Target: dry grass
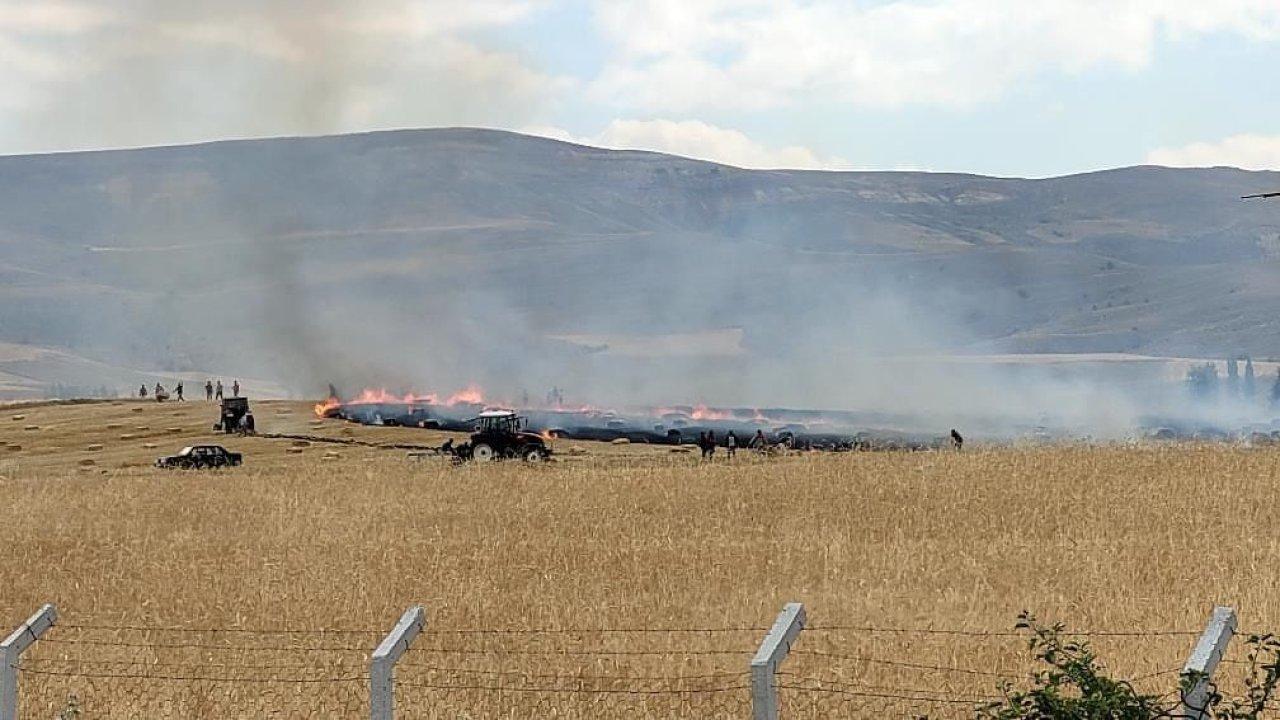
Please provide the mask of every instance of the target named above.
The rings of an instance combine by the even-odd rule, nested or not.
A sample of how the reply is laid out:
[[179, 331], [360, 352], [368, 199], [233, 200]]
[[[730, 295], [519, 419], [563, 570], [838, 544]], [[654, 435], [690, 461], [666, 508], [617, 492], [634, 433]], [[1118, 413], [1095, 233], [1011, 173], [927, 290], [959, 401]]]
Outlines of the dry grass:
[[[248, 455], [246, 468], [218, 473], [170, 473], [145, 467], [158, 451], [143, 448], [149, 438], [165, 451], [205, 435], [214, 412], [204, 403], [182, 407], [127, 404], [21, 408], [27, 418], [0, 425], [0, 547], [0, 624], [13, 627], [43, 602], [57, 602], [65, 624], [277, 628], [386, 628], [414, 602], [427, 606], [430, 628], [400, 674], [406, 683], [548, 688], [559, 680], [531, 675], [666, 676], [742, 672], [761, 631], [686, 634], [454, 635], [446, 631], [469, 628], [752, 628], [767, 625], [785, 601], [804, 601], [813, 625], [1008, 630], [1020, 609], [1092, 630], [1199, 629], [1214, 602], [1234, 605], [1247, 629], [1280, 629], [1280, 598], [1273, 575], [1279, 567], [1277, 453], [1221, 446], [1004, 449], [957, 453], [819, 455], [707, 465], [657, 448], [584, 444], [581, 458], [536, 468], [512, 464], [455, 468], [381, 449], [314, 445], [293, 456], [291, 442], [251, 439], [226, 443]], [[848, 659], [855, 656], [992, 672], [1021, 672], [1027, 665], [1017, 638], [928, 636], [809, 630], [788, 670], [852, 685], [989, 695], [999, 678]], [[357, 712], [363, 697], [360, 683], [238, 690], [219, 684], [40, 676], [29, 683], [45, 689], [28, 706], [40, 718], [73, 689], [101, 715], [145, 712], [152, 696], [166, 693], [186, 715], [261, 715], [267, 703], [284, 703], [301, 715]], [[433, 716], [741, 715], [746, 692], [683, 695], [678, 709], [650, 696], [418, 688], [402, 688], [402, 705]], [[317, 678], [358, 674], [372, 634], [237, 639], [236, 643], [299, 647], [342, 643], [350, 652], [124, 648], [41, 642], [33, 658], [139, 661], [129, 674], [156, 674], [165, 663], [186, 668], [259, 663], [313, 666]], [[1179, 635], [1095, 640], [1117, 673], [1133, 676], [1179, 667], [1195, 638]], [[62, 627], [51, 638], [228, 643], [227, 636], [86, 631]], [[942, 718], [966, 709], [852, 696], [839, 708], [847, 715], [887, 714], [908, 707]], [[337, 423], [312, 428], [304, 407], [276, 403], [292, 415], [258, 411], [263, 429], [341, 435]], [[834, 698], [791, 691], [787, 700], [798, 715], [837, 714]], [[148, 430], [125, 442], [104, 427], [112, 421], [183, 427], [183, 436]], [[355, 428], [355, 437], [439, 442], [420, 430]], [[671, 655], [573, 655], [565, 651], [678, 651]], [[737, 675], [679, 685], [696, 689], [741, 683]], [[433, 671], [418, 666], [522, 674], [515, 676]], [[1167, 675], [1143, 686], [1163, 691], [1174, 687]], [[331, 704], [306, 705], [327, 692]]]

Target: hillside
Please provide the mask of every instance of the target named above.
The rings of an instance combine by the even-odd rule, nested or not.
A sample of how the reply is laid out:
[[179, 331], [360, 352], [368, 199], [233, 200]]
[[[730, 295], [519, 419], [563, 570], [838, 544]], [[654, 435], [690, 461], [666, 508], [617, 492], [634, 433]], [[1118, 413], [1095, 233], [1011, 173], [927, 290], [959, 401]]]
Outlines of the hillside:
[[0, 157], [0, 342], [60, 347], [104, 362], [176, 372], [214, 366], [312, 391], [327, 379], [454, 383], [511, 378], [531, 386], [597, 374], [604, 357], [614, 370], [645, 368], [678, 377], [697, 370], [685, 348], [671, 361], [641, 351], [610, 358], [610, 345], [573, 342], [572, 337], [613, 337], [619, 347], [740, 329], [740, 346], [709, 353], [737, 369], [833, 352], [859, 357], [910, 352], [1130, 352], [1166, 356], [1279, 355], [1280, 203], [1238, 201], [1239, 194], [1280, 186], [1280, 173], [1140, 167], [1040, 180], [903, 172], [751, 171], [651, 153], [603, 150], [497, 131], [443, 129], [326, 137], [219, 142], [191, 147]]

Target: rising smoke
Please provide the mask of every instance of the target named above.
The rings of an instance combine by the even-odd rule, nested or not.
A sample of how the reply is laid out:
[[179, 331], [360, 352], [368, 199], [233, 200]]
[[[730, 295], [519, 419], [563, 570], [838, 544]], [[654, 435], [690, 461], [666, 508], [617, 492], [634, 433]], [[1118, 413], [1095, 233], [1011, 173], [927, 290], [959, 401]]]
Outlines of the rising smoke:
[[[320, 395], [328, 385], [448, 392], [474, 383], [509, 401], [556, 386], [582, 402], [807, 407], [874, 411], [914, 429], [974, 428], [978, 434], [1012, 435], [1040, 425], [1104, 437], [1123, 436], [1152, 414], [1223, 423], [1265, 419], [1260, 406], [1237, 402], [1192, 406], [1163, 366], [1051, 365], [968, 362], [956, 356], [999, 352], [1058, 320], [1076, 288], [1054, 285], [1099, 274], [1094, 249], [1072, 258], [1003, 249], [1004, 235], [1037, 248], [1018, 221], [1036, 216], [1037, 233], [1071, 227], [1046, 206], [1021, 206], [1013, 181], [919, 175], [885, 176], [751, 172], [636, 153], [611, 153], [472, 130], [250, 143], [47, 159], [39, 173], [15, 170], [43, 204], [16, 202], [4, 212], [12, 228], [49, 237], [55, 249], [35, 263], [127, 295], [129, 312], [96, 300], [43, 310], [43, 330], [63, 338], [92, 331], [98, 353], [153, 368], [204, 370], [275, 380], [302, 397]], [[368, 117], [403, 118], [404, 125], [465, 124], [524, 125], [536, 118], [547, 79], [473, 36], [496, 18], [518, 16], [520, 3], [493, 2], [460, 11], [456, 3], [342, 2], [143, 2], [101, 3], [88, 32], [50, 40], [46, 49], [72, 54], [82, 71], [60, 73], [30, 98], [31, 112], [3, 116], [35, 147], [151, 144], [231, 135], [304, 135], [362, 129]], [[1123, 285], [1146, 281], [1131, 263], [1102, 274]], [[1127, 349], [1129, 332], [1089, 334], [1108, 350]], [[30, 249], [13, 244], [3, 259], [31, 261]]]

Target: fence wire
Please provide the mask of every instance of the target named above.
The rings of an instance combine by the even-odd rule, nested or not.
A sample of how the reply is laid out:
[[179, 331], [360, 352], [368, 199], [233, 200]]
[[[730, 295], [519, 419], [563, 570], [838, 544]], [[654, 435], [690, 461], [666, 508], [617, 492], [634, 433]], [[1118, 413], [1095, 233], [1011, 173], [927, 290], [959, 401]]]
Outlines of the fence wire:
[[188, 630], [134, 626], [93, 626], [57, 624], [23, 654], [19, 667], [19, 717], [25, 720], [47, 720], [60, 717], [99, 718], [188, 718], [199, 717], [256, 718], [361, 717], [368, 714], [367, 656], [373, 641], [321, 631], [289, 632], [276, 631]]
[[[396, 666], [396, 714], [411, 718], [507, 718], [545, 716], [561, 718], [741, 718], [751, 716], [750, 660], [768, 628], [751, 626], [687, 628], [434, 628], [430, 624]], [[81, 623], [59, 623], [23, 655], [20, 667], [20, 719], [49, 720], [74, 707], [80, 718], [259, 718], [367, 718], [369, 705], [368, 656], [386, 631], [371, 629], [205, 628]], [[999, 700], [1003, 687], [1025, 687], [1036, 663], [1028, 654], [1025, 633], [965, 628], [900, 628], [817, 623], [803, 630], [776, 679], [783, 718], [974, 718], [978, 706]], [[1067, 634], [1090, 641], [1102, 658], [1119, 657], [1123, 662], [1107, 669], [1145, 693], [1168, 697], [1197, 630], [1096, 630]], [[1234, 642], [1217, 679], [1224, 690], [1236, 689], [1243, 679], [1245, 650]], [[1263, 717], [1280, 717], [1269, 706]]]

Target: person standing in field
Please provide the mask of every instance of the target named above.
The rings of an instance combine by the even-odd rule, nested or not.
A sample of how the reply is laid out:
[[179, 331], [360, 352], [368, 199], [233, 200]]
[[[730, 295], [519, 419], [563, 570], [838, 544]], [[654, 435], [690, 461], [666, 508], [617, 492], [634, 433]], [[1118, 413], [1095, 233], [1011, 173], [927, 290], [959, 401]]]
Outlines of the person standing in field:
[[707, 434], [708, 455], [710, 459], [714, 460], [714, 455], [716, 448], [716, 441], [714, 431], [709, 430]]
[[214, 389], [211, 380], [207, 379], [205, 384], [206, 398], [207, 401], [212, 401], [213, 397], [213, 393]]
[[232, 397], [236, 398], [240, 397], [240, 386], [238, 379], [233, 382], [232, 391]]
[[139, 392], [139, 397], [145, 399], [148, 394], [147, 387], [144, 382], [141, 386]]
[[733, 458], [735, 455], [737, 443], [736, 434], [731, 430], [728, 434], [726, 440], [726, 452], [728, 458]]
[[763, 430], [758, 429], [751, 442], [751, 448], [759, 452], [764, 452], [766, 449], [767, 443], [762, 431]]
[[221, 401], [224, 397], [224, 393], [222, 381], [219, 378], [216, 382], [215, 391], [215, 396], [216, 400]]
[[706, 459], [708, 453], [708, 449], [706, 433], [705, 431], [699, 433], [698, 445], [700, 449], [702, 458]]
[[175, 396], [178, 401], [184, 401], [184, 385], [181, 380], [177, 382], [175, 389]]

